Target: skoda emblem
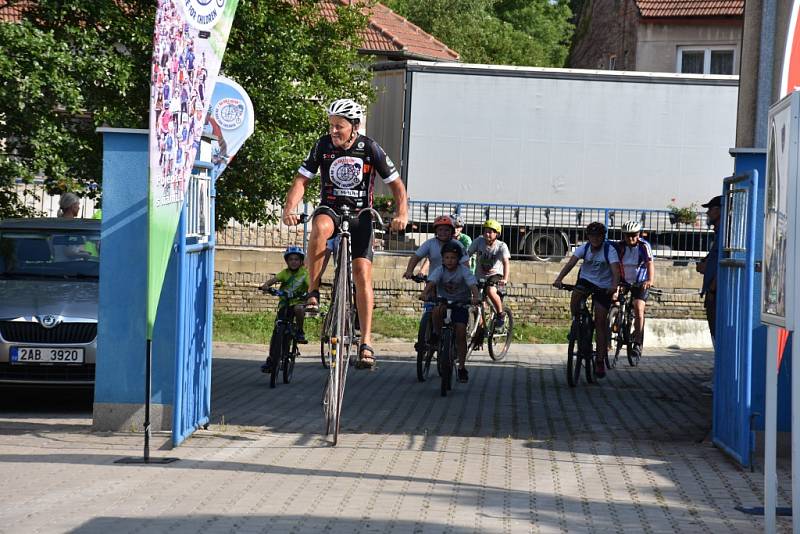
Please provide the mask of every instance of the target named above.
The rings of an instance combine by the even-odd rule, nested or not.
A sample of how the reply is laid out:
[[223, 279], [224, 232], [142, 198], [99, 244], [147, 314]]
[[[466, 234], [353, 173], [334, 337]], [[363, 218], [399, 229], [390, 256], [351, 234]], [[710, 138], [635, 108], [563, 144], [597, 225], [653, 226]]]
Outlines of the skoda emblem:
[[42, 326], [49, 329], [54, 327], [60, 322], [58, 317], [53, 315], [44, 315], [39, 318], [39, 321]]

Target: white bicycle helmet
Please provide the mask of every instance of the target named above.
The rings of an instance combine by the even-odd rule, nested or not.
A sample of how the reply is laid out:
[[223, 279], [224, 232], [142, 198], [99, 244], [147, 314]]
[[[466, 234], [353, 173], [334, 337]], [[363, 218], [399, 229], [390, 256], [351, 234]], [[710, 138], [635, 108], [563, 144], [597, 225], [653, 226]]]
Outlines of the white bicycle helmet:
[[350, 120], [360, 120], [364, 118], [364, 112], [362, 106], [351, 99], [339, 99], [334, 101], [328, 106], [327, 111], [328, 116], [340, 116]]
[[641, 229], [641, 225], [639, 221], [633, 220], [629, 220], [624, 223], [621, 228], [623, 233], [628, 234], [638, 233]]

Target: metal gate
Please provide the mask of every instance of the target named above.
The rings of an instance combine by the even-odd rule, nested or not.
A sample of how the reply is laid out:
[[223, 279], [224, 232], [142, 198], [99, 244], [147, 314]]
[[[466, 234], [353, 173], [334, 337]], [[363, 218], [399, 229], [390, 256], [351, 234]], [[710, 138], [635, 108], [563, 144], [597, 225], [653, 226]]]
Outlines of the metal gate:
[[750, 465], [754, 442], [752, 399], [752, 357], [753, 333], [758, 324], [758, 303], [755, 299], [758, 291], [755, 269], [758, 205], [757, 170], [731, 177], [724, 180], [717, 282], [717, 311], [716, 320], [712, 439], [714, 444], [744, 466]]
[[210, 417], [211, 369], [214, 262], [214, 235], [213, 228], [215, 195], [211, 164], [197, 160], [187, 188], [187, 198], [180, 220], [178, 246], [178, 307], [176, 331], [177, 343], [172, 433], [174, 446], [178, 445], [193, 433], [198, 427], [207, 425]]

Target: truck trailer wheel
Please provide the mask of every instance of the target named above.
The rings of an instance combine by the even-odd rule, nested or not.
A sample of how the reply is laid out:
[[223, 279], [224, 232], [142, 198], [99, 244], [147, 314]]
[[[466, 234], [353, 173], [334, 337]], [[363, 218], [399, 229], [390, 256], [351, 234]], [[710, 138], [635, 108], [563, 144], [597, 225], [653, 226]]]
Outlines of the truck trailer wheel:
[[546, 261], [552, 259], [559, 262], [566, 254], [567, 244], [564, 238], [560, 232], [548, 232], [535, 231], [528, 235], [525, 240], [523, 249], [525, 254], [530, 256], [534, 259], [541, 261]]

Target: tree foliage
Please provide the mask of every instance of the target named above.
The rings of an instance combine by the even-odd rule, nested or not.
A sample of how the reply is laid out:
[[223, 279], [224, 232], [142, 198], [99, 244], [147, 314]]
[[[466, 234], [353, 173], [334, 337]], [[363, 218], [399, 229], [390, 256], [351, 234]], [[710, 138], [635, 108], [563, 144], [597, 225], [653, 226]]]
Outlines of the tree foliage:
[[[95, 196], [94, 184], [100, 183], [102, 174], [102, 138], [94, 130], [99, 126], [147, 128], [149, 108], [148, 100], [155, 2], [148, 0], [42, 0], [17, 3], [27, 11], [20, 22], [0, 23], [0, 139], [5, 140], [0, 153], [0, 217], [23, 214], [24, 210], [14, 192], [14, 181], [44, 177], [50, 192], [75, 191]], [[355, 8], [339, 7], [337, 21], [325, 20], [315, 0], [240, 0], [221, 72], [241, 84], [253, 100], [256, 118], [255, 131], [218, 182], [217, 219], [268, 221], [267, 201], [281, 199], [291, 178], [313, 142], [325, 128], [324, 102], [347, 95], [365, 101], [369, 95], [368, 71], [357, 55], [359, 30], [366, 26], [366, 17]]]
[[567, 56], [573, 28], [571, 21], [572, 13], [566, 0], [389, 0], [388, 5], [459, 53], [463, 62], [531, 66], [563, 66]]

